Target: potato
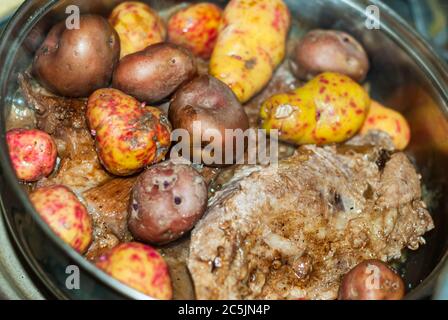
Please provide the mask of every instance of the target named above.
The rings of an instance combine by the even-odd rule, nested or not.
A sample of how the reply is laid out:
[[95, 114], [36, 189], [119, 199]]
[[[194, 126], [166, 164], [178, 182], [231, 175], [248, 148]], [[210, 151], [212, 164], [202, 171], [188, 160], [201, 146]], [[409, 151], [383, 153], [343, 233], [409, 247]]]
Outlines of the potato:
[[55, 94], [70, 97], [87, 97], [95, 90], [109, 85], [111, 80], [113, 71], [118, 61], [120, 53], [120, 45], [118, 35], [105, 18], [95, 15], [81, 15], [80, 20], [80, 29], [66, 29], [65, 21], [60, 22], [51, 29], [45, 40], [37, 52], [33, 62], [33, 73], [42, 85]]
[[[211, 142], [206, 137], [206, 131], [216, 130], [221, 136], [221, 142], [212, 141], [221, 147], [223, 161], [205, 164], [218, 166], [224, 164], [225, 156], [225, 151], [228, 145], [236, 146], [236, 142], [234, 138], [225, 134], [225, 129], [240, 129], [244, 131], [249, 128], [249, 120], [243, 108], [234, 94], [224, 83], [208, 75], [202, 75], [189, 82], [177, 91], [169, 107], [169, 118], [174, 128], [187, 130], [190, 136], [190, 143], [193, 152], [190, 157], [194, 158], [194, 154], [197, 153], [196, 157], [203, 161], [207, 158], [207, 154], [203, 154], [204, 148]], [[194, 122], [200, 123], [202, 144], [198, 146], [193, 146], [195, 130], [193, 126]], [[232, 162], [237, 158], [234, 151], [233, 156], [230, 162]], [[210, 163], [214, 160], [210, 158]]]
[[215, 46], [220, 29], [222, 25], [222, 10], [214, 4], [205, 2], [192, 5], [179, 11], [170, 17], [168, 24], [168, 33], [169, 41], [187, 48], [194, 54], [204, 59], [209, 59]]
[[201, 175], [193, 168], [185, 164], [178, 164], [168, 161], [152, 166], [140, 175], [133, 188], [129, 209], [128, 227], [134, 237], [142, 241], [157, 244], [164, 244], [176, 240], [191, 229], [204, 213], [207, 206], [207, 186]]
[[166, 36], [166, 28], [162, 20], [157, 13], [146, 4], [141, 2], [131, 1], [127, 1], [120, 4], [114, 8], [109, 18], [109, 22], [115, 29], [119, 35], [121, 46], [121, 57], [140, 51], [152, 44], [163, 42]]
[[9, 154], [18, 179], [28, 182], [36, 181], [51, 174], [55, 166], [57, 155], [57, 148], [53, 139], [45, 132], [35, 129], [12, 129], [6, 133], [6, 138], [9, 150]]
[[345, 275], [342, 281], [339, 292], [338, 300], [397, 300], [402, 299], [405, 293], [405, 287], [402, 278], [392, 270], [383, 262], [379, 260], [367, 260], [360, 263]]
[[290, 93], [275, 95], [264, 102], [260, 110], [260, 115], [262, 122], [262, 127], [268, 131], [275, 129], [279, 129], [279, 139], [283, 141], [298, 144], [326, 144], [345, 141], [353, 136], [362, 127], [370, 105], [370, 99], [366, 91], [358, 84], [347, 76], [335, 73], [327, 72], [316, 77], [303, 86]]
[[80, 253], [86, 252], [92, 240], [92, 220], [85, 207], [71, 190], [62, 185], [54, 185], [39, 188], [30, 194], [30, 199], [36, 210], [42, 218], [57, 235], [65, 242]]
[[398, 112], [392, 109], [386, 107], [375, 101], [372, 101], [369, 112], [365, 121], [360, 131], [360, 134], [365, 134], [371, 130], [380, 130], [389, 134], [393, 141], [394, 145], [397, 150], [404, 150], [410, 142], [411, 134], [409, 125], [405, 118]]
[[149, 103], [158, 102], [172, 94], [177, 88], [185, 82], [194, 77], [197, 71], [196, 63], [188, 50], [173, 44], [165, 43], [148, 46], [145, 50], [124, 57], [119, 63], [114, 73], [113, 80], [113, 87], [133, 96], [141, 101], [145, 101]]
[[224, 11], [224, 27], [219, 36], [210, 61], [210, 74], [227, 84], [233, 91], [241, 102], [246, 102], [263, 88], [269, 82], [276, 67], [283, 59], [285, 54], [286, 38], [290, 24], [290, 16], [288, 8], [282, 0], [231, 0]]
[[369, 68], [369, 62], [368, 57], [364, 49], [360, 43], [350, 35], [342, 31], [330, 30], [321, 30], [317, 29], [311, 31], [304, 36], [295, 48], [291, 58], [291, 68], [293, 72], [299, 79], [308, 80], [323, 72], [336, 72], [346, 75], [359, 82], [364, 80]]
[[146, 166], [163, 160], [170, 145], [170, 137], [171, 127], [165, 115], [158, 109], [144, 104], [116, 89], [107, 88], [96, 91], [89, 97], [86, 114], [88, 123], [92, 133], [95, 137], [96, 147], [99, 159], [108, 171], [116, 175], [123, 176], [130, 175], [139, 171]]
[[123, 283], [151, 297], [158, 299], [172, 299], [172, 287], [168, 267], [161, 255], [153, 248], [149, 246], [135, 242], [123, 243], [115, 247], [98, 258], [95, 265], [114, 278]]

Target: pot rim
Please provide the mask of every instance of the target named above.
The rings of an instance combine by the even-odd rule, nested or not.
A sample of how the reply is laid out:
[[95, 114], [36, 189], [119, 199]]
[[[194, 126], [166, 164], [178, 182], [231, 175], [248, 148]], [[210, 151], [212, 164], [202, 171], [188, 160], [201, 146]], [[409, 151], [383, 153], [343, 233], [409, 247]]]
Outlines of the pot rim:
[[[377, 5], [381, 11], [381, 32], [385, 32], [387, 36], [400, 46], [418, 65], [432, 82], [433, 86], [441, 98], [443, 111], [448, 117], [448, 92], [444, 89], [448, 87], [448, 65], [440, 59], [429, 43], [425, 40], [405, 21], [386, 5], [378, 0], [340, 0], [343, 4], [348, 6], [362, 15], [366, 16], [364, 8], [368, 5]], [[80, 267], [108, 287], [127, 298], [138, 299], [153, 299], [111, 277], [87, 260], [59, 238], [41, 218], [32, 205], [26, 194], [22, 189], [14, 173], [8, 154], [5, 136], [5, 132], [0, 132], [0, 174], [3, 180], [8, 182], [7, 187], [11, 188], [26, 212], [30, 213], [33, 220], [51, 241], [73, 261]], [[59, 298], [67, 298], [60, 290], [50, 283], [34, 258], [27, 255], [7, 214], [2, 212], [12, 236], [23, 256], [31, 268], [45, 285]], [[448, 252], [445, 252], [444, 256], [430, 274], [417, 286], [406, 295], [405, 299], [414, 299], [422, 296], [422, 292], [429, 293], [432, 289], [433, 285], [444, 265], [448, 260]], [[11, 29], [17, 22], [24, 12], [28, 12], [32, 7], [32, 1], [27, 1], [21, 5], [8, 22], [0, 37], [0, 52], [8, 52], [9, 48], [5, 40], [10, 35]], [[38, 9], [27, 20], [15, 42], [20, 44], [20, 38], [27, 34], [34, 25], [60, 1], [57, 0], [49, 0], [46, 5]], [[6, 56], [6, 67], [0, 69], [0, 81], [5, 79], [11, 68], [7, 63], [14, 55], [10, 52]], [[7, 99], [0, 94], [0, 103]], [[4, 120], [4, 115], [0, 115], [0, 120]], [[4, 126], [0, 122], [0, 127]]]

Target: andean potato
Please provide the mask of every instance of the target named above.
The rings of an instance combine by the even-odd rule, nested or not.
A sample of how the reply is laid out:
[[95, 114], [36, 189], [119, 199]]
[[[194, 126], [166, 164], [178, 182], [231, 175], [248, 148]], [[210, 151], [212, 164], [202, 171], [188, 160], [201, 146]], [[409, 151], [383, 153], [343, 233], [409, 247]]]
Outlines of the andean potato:
[[383, 262], [379, 260], [367, 260], [360, 263], [347, 273], [344, 277], [341, 284], [338, 298], [341, 300], [398, 300], [403, 298], [405, 291], [405, 287], [403, 281], [400, 276], [391, 269]]
[[81, 15], [79, 28], [67, 29], [64, 21], [57, 24], [52, 28], [41, 46], [36, 53], [33, 63], [33, 73], [44, 87], [56, 94], [69, 97], [87, 97], [95, 90], [109, 85], [111, 80], [113, 71], [118, 61], [120, 53], [120, 45], [118, 35], [105, 18], [95, 15]]
[[150, 103], [158, 102], [172, 94], [177, 88], [185, 82], [194, 77], [197, 71], [197, 67], [195, 61], [190, 52], [186, 49], [176, 45], [168, 43], [153, 44], [142, 51], [124, 57], [119, 63], [114, 73], [113, 80], [113, 87], [118, 89], [142, 101]]
[[204, 59], [209, 59], [215, 46], [220, 29], [222, 25], [222, 10], [217, 6], [211, 3], [205, 2], [191, 5], [177, 12], [169, 18], [168, 27], [168, 31], [169, 41], [187, 48], [194, 54]]
[[270, 80], [274, 70], [283, 59], [285, 54], [286, 38], [290, 24], [290, 16], [288, 8], [282, 0], [230, 0], [224, 11], [224, 26], [219, 36], [210, 61], [210, 74], [227, 84], [233, 91], [241, 102], [246, 102], [263, 88]]
[[[239, 129], [245, 132], [249, 127], [249, 120], [242, 106], [234, 94], [224, 83], [213, 77], [208, 75], [203, 75], [194, 79], [190, 82], [186, 84], [177, 91], [169, 107], [169, 118], [174, 128], [187, 130], [191, 138], [190, 141], [191, 151], [190, 160], [198, 159], [208, 165], [218, 166], [224, 164], [232, 164], [237, 157], [235, 149], [237, 145], [236, 140], [233, 136], [226, 134], [226, 129], [233, 130]], [[213, 153], [213, 157], [209, 156], [208, 151], [204, 149], [210, 144], [211, 137], [208, 135], [213, 135], [213, 144], [220, 148], [214, 152], [221, 152], [221, 157], [218, 157], [218, 153]], [[229, 146], [233, 146], [231, 159], [227, 159], [230, 163], [225, 162], [226, 150]], [[200, 134], [199, 140], [200, 144], [195, 145], [194, 135]], [[200, 132], [195, 132], [195, 123], [197, 129], [200, 125]]]
[[295, 48], [291, 58], [291, 67], [293, 72], [299, 79], [308, 80], [323, 72], [335, 72], [344, 74], [359, 82], [365, 79], [367, 73], [369, 68], [369, 62], [368, 57], [364, 49], [360, 43], [350, 35], [344, 32], [335, 30], [322, 30], [318, 29], [311, 31], [304, 36]]
[[109, 18], [109, 21], [119, 35], [121, 46], [121, 57], [140, 51], [152, 44], [163, 42], [166, 36], [166, 28], [163, 21], [155, 11], [145, 3], [134, 1], [127, 1], [120, 4], [114, 8]]
[[85, 207], [78, 199], [74, 193], [64, 185], [53, 185], [39, 188], [30, 194], [30, 199], [36, 210], [43, 219], [56, 234], [68, 244], [80, 253], [84, 253], [88, 248], [92, 240], [92, 220]]
[[202, 216], [207, 206], [207, 186], [201, 175], [189, 165], [183, 164], [178, 164], [168, 161], [150, 167], [140, 175], [133, 188], [129, 209], [128, 227], [135, 238], [141, 241], [158, 244], [163, 244], [176, 240], [189, 231]]
[[172, 287], [168, 267], [161, 255], [153, 248], [147, 245], [135, 242], [122, 243], [99, 257], [95, 265], [114, 278], [127, 285], [151, 297], [158, 299], [172, 299]]
[[96, 147], [99, 158], [107, 170], [116, 175], [123, 176], [130, 175], [139, 171], [146, 166], [163, 160], [170, 145], [170, 134], [171, 128], [166, 116], [157, 108], [146, 105], [116, 89], [107, 88], [96, 91], [89, 97], [86, 114], [88, 123], [92, 133], [95, 137]]
[[9, 150], [9, 154], [15, 171], [18, 178], [23, 181], [30, 182], [36, 181], [51, 174], [56, 164], [57, 152], [57, 148], [55, 143], [51, 136], [44, 132], [36, 129], [13, 129], [7, 132], [6, 137]]
[[404, 150], [410, 142], [411, 134], [409, 125], [405, 118], [398, 112], [392, 109], [386, 107], [375, 101], [372, 101], [369, 112], [363, 126], [360, 131], [360, 134], [365, 134], [371, 130], [380, 130], [389, 134], [393, 141], [394, 145], [397, 150]]
[[335, 73], [327, 72], [316, 77], [303, 86], [290, 93], [275, 95], [264, 102], [261, 107], [260, 112], [262, 127], [268, 131], [276, 128], [279, 132], [279, 139], [283, 141], [298, 144], [326, 144], [345, 141], [357, 133], [363, 124], [369, 109], [370, 101], [368, 93], [357, 83], [347, 76]]

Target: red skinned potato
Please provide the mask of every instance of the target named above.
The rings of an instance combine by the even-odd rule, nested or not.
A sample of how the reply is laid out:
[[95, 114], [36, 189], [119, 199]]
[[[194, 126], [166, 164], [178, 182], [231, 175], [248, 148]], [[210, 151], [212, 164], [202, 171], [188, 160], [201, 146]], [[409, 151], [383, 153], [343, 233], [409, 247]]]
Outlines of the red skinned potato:
[[145, 242], [157, 244], [164, 244], [176, 240], [191, 229], [204, 213], [207, 205], [207, 186], [201, 175], [193, 168], [185, 164], [178, 164], [169, 161], [152, 166], [140, 175], [133, 188], [129, 209], [128, 227], [135, 238]]
[[142, 101], [150, 103], [159, 102], [170, 95], [181, 85], [193, 77], [197, 71], [197, 66], [191, 54], [188, 50], [176, 45], [167, 43], [159, 43], [150, 46], [141, 51], [124, 57], [119, 63], [114, 73], [113, 80], [113, 87], [118, 89]]
[[122, 243], [99, 257], [96, 262], [96, 266], [117, 280], [151, 297], [158, 299], [172, 299], [172, 287], [168, 267], [161, 255], [153, 248], [149, 246], [135, 242]]
[[303, 80], [309, 80], [323, 72], [335, 72], [349, 76], [354, 80], [360, 82], [364, 80], [369, 68], [369, 62], [368, 57], [364, 49], [360, 43], [350, 35], [342, 31], [317, 29], [311, 31], [304, 36], [295, 48], [291, 58], [291, 68], [296, 77]]
[[405, 293], [405, 287], [403, 281], [400, 276], [391, 269], [383, 262], [379, 260], [367, 260], [360, 263], [345, 275], [342, 281], [339, 292], [339, 300], [397, 300], [402, 299]]
[[107, 170], [115, 175], [126, 176], [138, 172], [146, 166], [163, 160], [170, 145], [170, 137], [171, 127], [165, 115], [157, 108], [146, 105], [116, 89], [107, 88], [95, 91], [90, 97], [88, 101], [86, 116], [90, 129], [95, 138], [97, 152], [100, 160]]
[[222, 10], [217, 6], [211, 3], [204, 2], [192, 5], [175, 13], [169, 20], [168, 25], [168, 31], [169, 41], [187, 48], [194, 54], [204, 59], [209, 59], [215, 46], [222, 23], [223, 19]]
[[30, 195], [30, 199], [36, 210], [43, 219], [55, 233], [78, 252], [83, 253], [87, 250], [92, 240], [92, 223], [91, 218], [85, 207], [71, 190], [62, 185], [51, 185], [53, 186], [43, 187], [36, 190]]
[[[243, 108], [235, 95], [229, 87], [219, 80], [209, 75], [201, 75], [185, 85], [177, 91], [170, 105], [169, 112], [169, 118], [174, 128], [187, 130], [191, 138], [194, 136], [194, 123], [199, 124], [201, 129], [202, 144], [198, 146], [193, 145], [193, 138], [190, 139], [194, 159], [200, 158], [203, 161], [209, 157], [204, 152], [204, 145], [207, 145], [210, 141], [204, 138], [208, 133], [214, 133], [210, 130], [214, 130], [220, 134], [222, 140], [213, 142], [221, 147], [223, 160], [224, 159], [226, 147], [234, 138], [225, 134], [225, 129], [241, 129], [243, 132], [249, 128], [249, 120]], [[224, 164], [222, 160], [221, 163], [212, 162], [214, 163], [204, 162], [208, 165], [218, 166]], [[232, 143], [235, 149], [236, 143], [234, 139]], [[231, 163], [237, 158], [235, 153]]]
[[55, 166], [57, 155], [57, 148], [53, 139], [45, 132], [35, 129], [13, 129], [7, 132], [6, 136], [10, 157], [17, 176], [20, 180], [28, 182], [36, 181], [51, 174]]
[[67, 29], [64, 21], [57, 24], [51, 29], [44, 42], [36, 53], [33, 63], [33, 73], [44, 87], [56, 94], [69, 97], [87, 97], [97, 89], [109, 86], [115, 66], [118, 61], [120, 53], [120, 45], [118, 35], [105, 18], [95, 15], [81, 15], [79, 29]]

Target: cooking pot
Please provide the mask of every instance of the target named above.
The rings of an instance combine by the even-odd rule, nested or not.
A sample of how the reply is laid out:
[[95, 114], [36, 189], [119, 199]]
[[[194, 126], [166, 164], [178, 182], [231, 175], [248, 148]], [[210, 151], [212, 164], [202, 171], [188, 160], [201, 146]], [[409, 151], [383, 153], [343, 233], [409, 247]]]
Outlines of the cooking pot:
[[[420, 37], [398, 16], [381, 2], [372, 0], [284, 0], [288, 3], [297, 30], [304, 31], [314, 28], [329, 28], [347, 31], [363, 43], [371, 59], [371, 68], [368, 79], [372, 97], [387, 105], [395, 107], [407, 117], [412, 129], [412, 141], [407, 153], [414, 162], [422, 176], [424, 198], [434, 219], [436, 228], [425, 235], [426, 244], [414, 252], [405, 252], [406, 259], [401, 265], [401, 271], [408, 288], [407, 299], [427, 298], [432, 295], [437, 277], [448, 258], [448, 201], [445, 197], [448, 191], [448, 120], [448, 81], [447, 66], [436, 55], [429, 45]], [[23, 106], [23, 100], [18, 91], [17, 75], [29, 66], [35, 51], [52, 25], [66, 16], [65, 10], [68, 5], [78, 5], [82, 13], [96, 13], [107, 16], [119, 0], [32, 0], [24, 3], [10, 21], [3, 33], [0, 44], [0, 188], [4, 217], [11, 234], [26, 262], [44, 285], [55, 297], [63, 299], [108, 299], [129, 298], [142, 299], [147, 297], [109, 277], [73, 250], [56, 236], [34, 210], [22, 185], [18, 183], [11, 166], [5, 141], [6, 119], [12, 105]], [[164, 9], [181, 2], [172, 0], [146, 1], [156, 9]], [[79, 272], [80, 286], [67, 285], [71, 276]], [[222, 6], [227, 1], [214, 1]]]

